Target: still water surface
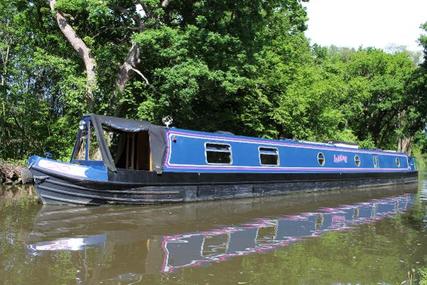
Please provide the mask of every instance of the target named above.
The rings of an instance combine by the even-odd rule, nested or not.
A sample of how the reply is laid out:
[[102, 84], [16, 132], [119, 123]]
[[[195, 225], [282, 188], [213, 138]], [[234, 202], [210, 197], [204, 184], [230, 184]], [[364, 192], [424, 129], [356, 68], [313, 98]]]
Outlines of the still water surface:
[[405, 189], [346, 194], [340, 193], [239, 200], [178, 205], [134, 207], [106, 206], [100, 207], [45, 207], [32, 203], [16, 190], [12, 191], [0, 188], [0, 284], [417, 284], [422, 278], [423, 271], [427, 274], [427, 181], [420, 181], [419, 191]]

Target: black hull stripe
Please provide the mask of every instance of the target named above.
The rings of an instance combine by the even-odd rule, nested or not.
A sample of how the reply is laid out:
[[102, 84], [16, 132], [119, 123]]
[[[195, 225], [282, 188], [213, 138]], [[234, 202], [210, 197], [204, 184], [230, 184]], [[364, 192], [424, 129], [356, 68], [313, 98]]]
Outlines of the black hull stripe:
[[[60, 190], [56, 189], [46, 186], [42, 185], [38, 185], [39, 189], [44, 190], [50, 192], [59, 193], [64, 195], [68, 195], [78, 197], [92, 199], [109, 201], [126, 202], [139, 202], [143, 201], [148, 203], [163, 202], [181, 202], [184, 200], [182, 199], [149, 199], [145, 198], [141, 199], [127, 198], [122, 198], [107, 196], [102, 196], [89, 194], [85, 194], [79, 193]], [[92, 189], [84, 189], [87, 191], [94, 192]], [[46, 194], [42, 194], [43, 197]], [[108, 194], [108, 191], [107, 193], [104, 194]]]
[[164, 199], [141, 197], [118, 198], [109, 196], [108, 193], [103, 193], [106, 195], [95, 195], [91, 194], [91, 189], [85, 190], [90, 193], [77, 193], [70, 187], [66, 190], [53, 189], [44, 185], [37, 185], [37, 190], [44, 203], [52, 204], [59, 203], [86, 205], [117, 204], [139, 204], [176, 203], [188, 201], [216, 200], [223, 199], [268, 196], [286, 195], [287, 194], [301, 192], [323, 192], [340, 190], [361, 189], [396, 189], [396, 187], [403, 187], [412, 184], [416, 186], [416, 181], [403, 181], [398, 185], [392, 182], [389, 182], [366, 185], [358, 185], [355, 187], [348, 189], [343, 189], [343, 187], [339, 185], [335, 185], [328, 188], [298, 189], [288, 189], [282, 184], [278, 191], [274, 186], [272, 189], [266, 191], [253, 188], [251, 192], [235, 193], [217, 196], [218, 192], [215, 191], [206, 193], [201, 196], [195, 196], [189, 199], [184, 198], [185, 196], [185, 189], [183, 192], [183, 196], [178, 199], [174, 198]]
[[[90, 191], [105, 194], [103, 193], [120, 194], [139, 194], [144, 195], [142, 194], [153, 195], [175, 195], [180, 194], [180, 191], [154, 191], [132, 190], [104, 190], [90, 189]], [[49, 183], [54, 184], [59, 186], [70, 187], [81, 190], [87, 191], [89, 189], [87, 188], [82, 186], [76, 185], [75, 184], [71, 185], [68, 183], [61, 182], [57, 180], [53, 180], [51, 179], [50, 178]]]

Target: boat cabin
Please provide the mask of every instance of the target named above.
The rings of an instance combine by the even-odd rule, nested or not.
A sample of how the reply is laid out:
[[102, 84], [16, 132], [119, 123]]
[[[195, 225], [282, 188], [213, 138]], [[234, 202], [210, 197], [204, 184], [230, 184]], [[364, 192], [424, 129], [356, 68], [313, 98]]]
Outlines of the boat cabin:
[[291, 140], [274, 140], [239, 136], [229, 133], [209, 133], [157, 126], [145, 121], [128, 120], [119, 118], [95, 115], [88, 115], [83, 118], [79, 125], [79, 130], [72, 156], [71, 163], [96, 167], [105, 168], [113, 172], [123, 172], [144, 171], [160, 173], [167, 172], [220, 173], [269, 173], [342, 172], [390, 172], [415, 171], [415, 160], [403, 153], [376, 150], [360, 149], [356, 144], [345, 144], [341, 142], [320, 143]]

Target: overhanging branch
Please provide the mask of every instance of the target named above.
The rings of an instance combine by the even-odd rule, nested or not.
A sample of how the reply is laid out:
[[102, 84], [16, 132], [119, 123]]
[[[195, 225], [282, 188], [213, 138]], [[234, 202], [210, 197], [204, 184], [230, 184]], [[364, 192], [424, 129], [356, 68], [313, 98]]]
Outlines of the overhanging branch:
[[95, 59], [91, 55], [91, 51], [81, 38], [77, 34], [72, 27], [68, 22], [65, 16], [59, 11], [55, 10], [56, 0], [50, 0], [49, 2], [51, 10], [55, 15], [58, 25], [61, 31], [72, 46], [78, 53], [84, 62], [85, 66], [87, 80], [86, 85], [88, 104], [91, 107], [94, 101], [93, 96], [93, 91], [96, 87], [97, 84], [95, 68], [96, 68], [96, 63]]

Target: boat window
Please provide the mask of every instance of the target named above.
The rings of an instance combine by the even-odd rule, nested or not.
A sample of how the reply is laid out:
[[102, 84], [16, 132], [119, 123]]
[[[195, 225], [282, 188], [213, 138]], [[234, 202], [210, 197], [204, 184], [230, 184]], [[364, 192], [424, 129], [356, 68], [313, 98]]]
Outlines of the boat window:
[[400, 158], [396, 158], [395, 161], [397, 167], [400, 168], [401, 164]]
[[357, 155], [355, 155], [354, 158], [354, 162], [357, 167], [360, 167], [361, 163], [361, 160], [359, 156]]
[[324, 166], [325, 164], [325, 158], [323, 153], [321, 152], [320, 151], [317, 155], [318, 164], [321, 166]]
[[373, 162], [374, 168], [378, 168], [379, 166], [379, 160], [377, 155], [374, 155], [373, 158]]
[[260, 164], [263, 165], [270, 165], [275, 166], [279, 165], [279, 157], [278, 150], [277, 148], [259, 147], [259, 152]]
[[205, 144], [205, 148], [206, 162], [209, 164], [231, 164], [232, 162], [231, 151], [231, 147], [229, 144], [207, 143]]

